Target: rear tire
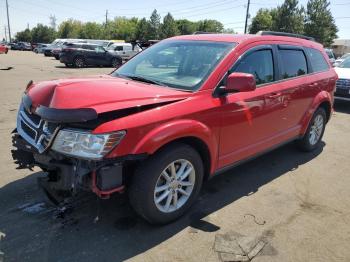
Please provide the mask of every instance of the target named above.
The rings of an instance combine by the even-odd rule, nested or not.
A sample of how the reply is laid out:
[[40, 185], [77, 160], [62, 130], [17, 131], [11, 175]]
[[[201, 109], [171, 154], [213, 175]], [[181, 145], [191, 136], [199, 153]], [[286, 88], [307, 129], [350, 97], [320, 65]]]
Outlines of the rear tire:
[[327, 120], [326, 111], [322, 108], [318, 108], [315, 112], [310, 122], [306, 132], [303, 138], [297, 141], [297, 145], [300, 150], [302, 151], [309, 152], [314, 150], [319, 147], [320, 143], [321, 143], [325, 128]]
[[116, 68], [122, 65], [122, 61], [121, 60], [117, 58], [113, 58], [111, 61], [111, 63], [112, 67]]
[[83, 68], [85, 66], [85, 62], [83, 58], [81, 57], [76, 57], [73, 62], [74, 66], [78, 68]]
[[177, 143], [164, 148], [141, 164], [136, 170], [129, 189], [129, 195], [130, 203], [138, 214], [152, 224], [163, 224], [168, 223], [176, 219], [186, 212], [196, 199], [200, 191], [202, 184], [204, 171], [202, 159], [197, 151], [189, 145]]

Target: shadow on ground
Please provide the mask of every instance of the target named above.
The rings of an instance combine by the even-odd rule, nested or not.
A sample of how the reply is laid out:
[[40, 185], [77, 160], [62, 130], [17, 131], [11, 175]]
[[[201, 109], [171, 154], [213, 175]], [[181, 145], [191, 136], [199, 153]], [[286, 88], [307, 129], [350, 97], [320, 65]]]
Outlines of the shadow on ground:
[[79, 69], [81, 70], [85, 68], [110, 68], [111, 70], [115, 70], [116, 68], [109, 66], [86, 66], [82, 68], [78, 68], [73, 66], [68, 67], [64, 65], [56, 65], [55, 68], [64, 69], [74, 69], [79, 70]]
[[334, 110], [337, 112], [345, 113], [350, 114], [350, 102], [348, 101], [343, 101], [339, 100], [341, 101], [335, 101], [334, 106]]
[[[173, 236], [188, 226], [192, 226], [200, 230], [212, 232], [218, 230], [218, 226], [200, 219], [207, 215], [232, 203], [238, 199], [256, 192], [262, 186], [311, 160], [321, 153], [325, 143], [317, 151], [310, 153], [301, 153], [295, 149], [293, 144], [287, 145], [275, 151], [233, 169], [212, 179], [206, 183], [198, 200], [188, 214], [172, 224], [164, 226], [151, 226], [134, 214], [125, 196], [118, 195], [109, 200], [98, 201], [93, 195], [86, 195], [81, 198], [80, 203], [70, 214], [57, 218], [53, 209], [43, 204], [44, 198], [36, 185], [36, 178], [43, 174], [39, 172], [8, 184], [0, 189], [0, 230], [7, 235], [0, 245], [0, 250], [5, 253], [5, 261], [122, 261], [135, 256], [152, 248]], [[24, 206], [31, 202], [31, 208], [38, 208], [37, 212], [28, 212]], [[42, 205], [46, 206], [41, 210]]]

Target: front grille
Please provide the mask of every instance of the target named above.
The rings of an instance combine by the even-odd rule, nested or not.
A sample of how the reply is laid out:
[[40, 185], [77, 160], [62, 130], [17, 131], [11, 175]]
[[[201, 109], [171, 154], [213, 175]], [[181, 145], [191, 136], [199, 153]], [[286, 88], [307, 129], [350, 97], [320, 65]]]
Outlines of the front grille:
[[338, 79], [336, 83], [336, 87], [337, 89], [341, 89], [350, 90], [350, 79]]
[[34, 140], [36, 136], [36, 132], [26, 124], [25, 125], [22, 121], [21, 126], [22, 130], [31, 138]]
[[26, 110], [23, 110], [23, 113], [26, 117], [27, 118], [31, 120], [35, 125], [38, 125], [40, 122], [41, 118], [37, 115], [28, 113]]
[[18, 114], [17, 119], [17, 130], [21, 137], [38, 150], [39, 154], [43, 152], [50, 146], [53, 139], [59, 128], [58, 124], [48, 122], [42, 119], [37, 115], [29, 113], [24, 108], [21, 104]]

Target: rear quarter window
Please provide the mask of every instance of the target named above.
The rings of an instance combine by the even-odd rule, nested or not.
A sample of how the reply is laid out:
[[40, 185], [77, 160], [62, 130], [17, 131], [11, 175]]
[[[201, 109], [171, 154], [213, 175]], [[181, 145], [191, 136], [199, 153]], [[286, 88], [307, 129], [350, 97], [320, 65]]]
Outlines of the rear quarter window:
[[279, 50], [282, 66], [281, 71], [283, 80], [284, 79], [300, 76], [304, 75], [308, 73], [308, 70], [306, 58], [304, 53], [302, 50], [286, 49]]
[[313, 72], [320, 72], [325, 71], [329, 69], [329, 66], [323, 55], [319, 50], [312, 48], [308, 48], [308, 52], [309, 58]]

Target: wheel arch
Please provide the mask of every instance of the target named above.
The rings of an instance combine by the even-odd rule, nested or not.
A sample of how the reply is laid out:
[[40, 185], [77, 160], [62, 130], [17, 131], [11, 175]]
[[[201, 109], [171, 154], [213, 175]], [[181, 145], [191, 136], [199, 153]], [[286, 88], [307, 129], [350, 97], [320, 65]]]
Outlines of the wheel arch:
[[142, 138], [134, 148], [132, 154], [146, 153], [151, 155], [172, 144], [177, 143], [183, 143], [192, 146], [200, 155], [203, 161], [205, 172], [205, 178], [207, 178], [214, 172], [216, 165], [218, 145], [217, 136], [206, 126], [202, 123], [194, 120], [179, 120], [167, 123], [151, 131]]
[[183, 137], [175, 139], [163, 145], [159, 148], [153, 153], [156, 153], [160, 151], [169, 146], [176, 144], [185, 144], [190, 146], [196, 150], [199, 154], [203, 162], [204, 170], [204, 180], [208, 180], [210, 176], [210, 171], [212, 166], [211, 163], [211, 158], [210, 151], [206, 143], [201, 139], [197, 137], [191, 136], [186, 136], [188, 137]]
[[330, 93], [325, 91], [322, 91], [315, 97], [310, 106], [309, 109], [304, 116], [301, 122], [302, 130], [301, 135], [304, 135], [308, 127], [314, 113], [317, 109], [321, 107], [322, 108], [326, 111], [327, 121], [327, 122], [330, 120], [332, 111], [333, 104], [332, 102], [333, 100]]

